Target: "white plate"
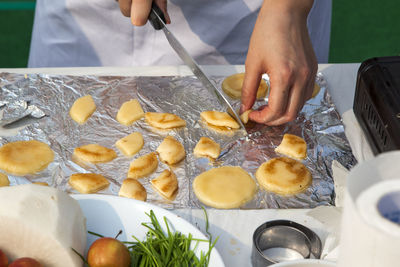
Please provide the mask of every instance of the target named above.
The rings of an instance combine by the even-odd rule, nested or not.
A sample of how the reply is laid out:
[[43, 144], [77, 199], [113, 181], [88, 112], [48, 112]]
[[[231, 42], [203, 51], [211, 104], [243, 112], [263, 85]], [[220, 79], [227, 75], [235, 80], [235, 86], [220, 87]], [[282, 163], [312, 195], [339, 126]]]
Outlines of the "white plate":
[[[205, 235], [188, 222], [169, 211], [148, 203], [131, 199], [108, 195], [100, 195], [92, 194], [90, 195], [79, 194], [70, 196], [76, 199], [79, 203], [87, 220], [87, 230], [109, 237], [115, 237], [121, 229], [123, 232], [118, 239], [122, 241], [134, 241], [131, 235], [135, 235], [140, 240], [144, 240], [147, 229], [141, 223], [150, 221], [149, 217], [144, 213], [153, 210], [160, 224], [165, 228], [165, 224], [163, 218], [165, 216], [174, 230], [178, 231], [186, 235], [191, 233], [194, 238], [207, 239]], [[217, 250], [213, 247], [210, 259], [209, 266], [221, 267], [225, 266], [220, 255]], [[208, 252], [208, 242], [200, 242], [195, 254], [199, 256], [201, 251]], [[97, 237], [88, 233], [87, 244], [87, 249]]]

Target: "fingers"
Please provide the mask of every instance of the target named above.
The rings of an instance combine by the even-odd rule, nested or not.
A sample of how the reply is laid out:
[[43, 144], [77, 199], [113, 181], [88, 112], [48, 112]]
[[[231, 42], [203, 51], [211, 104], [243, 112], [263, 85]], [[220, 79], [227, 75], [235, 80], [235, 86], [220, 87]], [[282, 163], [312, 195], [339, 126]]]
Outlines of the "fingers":
[[278, 119], [284, 116], [288, 105], [288, 99], [291, 87], [293, 80], [293, 73], [288, 70], [287, 71], [278, 73], [271, 73], [270, 78], [271, 88], [268, 100], [268, 105], [263, 108], [263, 109], [249, 113], [249, 117], [250, 119], [259, 123], [270, 124], [268, 123]]
[[253, 105], [255, 101], [258, 88], [261, 80], [261, 76], [262, 74], [258, 69], [254, 68], [250, 68], [246, 67], [246, 69], [242, 88], [241, 95], [241, 102], [240, 113], [242, 113], [252, 108]]
[[132, 1], [130, 0], [119, 0], [118, 3], [119, 1], [120, 10], [121, 12], [124, 16], [129, 17], [131, 13], [131, 7]]
[[152, 0], [131, 0], [131, 6], [130, 11], [131, 21], [133, 25], [137, 26], [141, 26], [145, 25], [148, 19], [150, 13], [152, 2]]
[[159, 6], [162, 11], [164, 15], [166, 20], [166, 24], [170, 24], [171, 22], [171, 20], [167, 11], [167, 0], [154, 0], [155, 3]]
[[298, 114], [301, 110], [304, 104], [307, 99], [309, 88], [307, 88], [309, 85], [309, 81], [308, 77], [299, 77], [291, 89], [289, 93], [288, 99], [287, 106], [285, 113], [277, 119], [266, 123], [271, 126], [280, 125], [292, 121], [296, 119]]

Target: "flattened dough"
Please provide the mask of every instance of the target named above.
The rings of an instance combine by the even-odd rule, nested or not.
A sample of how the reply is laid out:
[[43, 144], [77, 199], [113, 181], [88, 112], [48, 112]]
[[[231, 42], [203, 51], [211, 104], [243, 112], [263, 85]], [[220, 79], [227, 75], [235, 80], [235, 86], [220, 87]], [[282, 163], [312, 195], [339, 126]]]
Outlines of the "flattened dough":
[[109, 181], [103, 176], [99, 174], [91, 173], [75, 173], [77, 174], [72, 174], [69, 180], [69, 183], [71, 187], [72, 187], [79, 192], [83, 194], [88, 194], [95, 193], [108, 187], [109, 185]]
[[159, 146], [158, 145], [157, 152], [159, 153], [160, 159], [161, 161], [166, 163], [170, 165], [175, 164], [183, 160], [186, 154], [183, 145], [173, 137], [171, 136], [167, 136]]
[[306, 143], [304, 139], [298, 136], [290, 134], [285, 134], [283, 137], [281, 144], [275, 149], [275, 152], [297, 159], [301, 160], [306, 158], [307, 154], [307, 147]]
[[116, 146], [124, 155], [129, 157], [134, 155], [135, 154], [140, 151], [144, 144], [144, 140], [142, 134], [138, 132], [134, 132], [129, 135], [122, 138], [118, 140], [115, 144]]
[[233, 129], [238, 129], [241, 127], [240, 126], [229, 114], [225, 112], [215, 111], [205, 111], [200, 113], [200, 115], [203, 120], [204, 121], [208, 124], [214, 126], [223, 127], [227, 127]]
[[312, 182], [312, 178], [311, 174], [305, 165], [293, 159], [285, 157], [281, 157], [272, 159], [264, 163], [257, 169], [256, 173], [256, 177], [259, 183], [265, 190], [277, 193], [283, 195], [294, 194], [299, 193], [307, 189]]
[[[245, 73], [239, 73], [231, 75], [225, 78], [222, 84], [222, 88], [225, 93], [232, 98], [236, 99], [240, 99], [241, 98], [241, 94], [244, 77]], [[267, 82], [266, 84], [265, 80], [261, 79], [260, 84], [258, 88], [257, 95], [257, 99], [261, 99], [265, 97], [267, 93], [268, 89]]]
[[91, 95], [86, 95], [76, 100], [70, 109], [69, 113], [71, 118], [75, 121], [80, 124], [84, 124], [88, 119], [94, 112], [96, 110], [96, 106], [93, 99]]
[[73, 154], [79, 159], [86, 162], [95, 163], [103, 163], [108, 162], [112, 160], [117, 157], [116, 153], [114, 150], [101, 146], [97, 144], [89, 144], [87, 145], [86, 145], [75, 148]]
[[256, 191], [256, 183], [247, 172], [240, 167], [228, 166], [215, 168], [202, 173], [194, 179], [193, 184], [194, 193], [201, 202], [211, 207], [224, 209], [237, 208], [241, 206], [252, 199]]
[[169, 129], [186, 126], [186, 122], [178, 116], [174, 114], [168, 113], [162, 113], [148, 112], [146, 113], [145, 114], [145, 119], [148, 124], [156, 128], [163, 129]]
[[54, 153], [47, 144], [41, 142], [36, 140], [31, 140], [29, 141], [21, 141], [11, 142], [4, 145], [0, 148], [0, 169], [1, 169], [8, 173], [21, 176], [29, 174], [33, 174], [43, 170], [54, 160]]
[[8, 176], [2, 173], [0, 173], [0, 187], [5, 186], [9, 186], [10, 182], [9, 181]]
[[152, 173], [157, 169], [158, 165], [158, 160], [156, 154], [153, 152], [149, 153], [136, 159], [131, 162], [130, 165], [127, 177], [136, 179], [144, 177], [151, 174]]
[[151, 181], [152, 186], [157, 190], [160, 195], [168, 200], [172, 200], [175, 198], [178, 191], [178, 181], [176, 176], [172, 171], [168, 170], [164, 170], [158, 177], [152, 180]]
[[147, 197], [147, 193], [145, 188], [143, 186], [138, 180], [130, 178], [126, 178], [122, 183], [121, 187], [119, 191], [119, 196], [144, 201], [146, 201]]
[[207, 137], [201, 137], [197, 144], [196, 145], [193, 152], [196, 157], [207, 157], [212, 159], [216, 159], [219, 157], [221, 150], [220, 145], [211, 139]]
[[133, 99], [131, 100], [123, 103], [120, 108], [117, 114], [116, 118], [118, 122], [124, 125], [129, 126], [134, 122], [144, 116], [144, 112], [140, 104], [137, 99]]

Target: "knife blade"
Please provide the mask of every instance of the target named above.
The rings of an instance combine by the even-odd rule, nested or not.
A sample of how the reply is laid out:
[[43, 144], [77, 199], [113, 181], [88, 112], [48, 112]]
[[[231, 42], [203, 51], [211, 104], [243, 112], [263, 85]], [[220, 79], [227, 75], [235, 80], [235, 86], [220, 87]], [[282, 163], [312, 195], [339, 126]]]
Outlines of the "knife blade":
[[238, 123], [243, 130], [247, 133], [246, 129], [237, 113], [233, 109], [231, 105], [223, 95], [207, 76], [200, 67], [181, 44], [169, 30], [166, 26], [166, 21], [163, 13], [161, 9], [153, 2], [151, 10], [149, 17], [149, 21], [156, 30], [163, 30], [164, 33], [168, 41], [171, 46], [182, 60], [190, 69], [193, 73], [208, 91], [217, 98], [218, 101], [227, 111]]

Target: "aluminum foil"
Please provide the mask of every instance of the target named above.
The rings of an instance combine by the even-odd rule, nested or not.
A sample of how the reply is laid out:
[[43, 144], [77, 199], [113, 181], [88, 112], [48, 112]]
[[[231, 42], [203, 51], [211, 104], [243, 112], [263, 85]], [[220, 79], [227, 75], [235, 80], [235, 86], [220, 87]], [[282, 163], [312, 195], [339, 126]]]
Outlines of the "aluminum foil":
[[[161, 163], [155, 173], [140, 180], [148, 192], [148, 202], [167, 208], [199, 207], [203, 205], [197, 199], [192, 189], [192, 182], [198, 174], [214, 167], [227, 165], [240, 166], [250, 173], [253, 177], [258, 167], [265, 161], [278, 156], [274, 150], [280, 143], [284, 134], [289, 133], [301, 136], [306, 140], [308, 147], [308, 156], [303, 162], [312, 173], [313, 183], [305, 192], [291, 196], [282, 196], [259, 189], [254, 199], [241, 208], [247, 209], [262, 208], [310, 208], [321, 205], [334, 205], [334, 188], [331, 167], [332, 160], [336, 160], [349, 169], [356, 163], [345, 135], [341, 119], [333, 104], [321, 73], [316, 79], [321, 88], [320, 94], [308, 101], [295, 121], [279, 127], [269, 127], [264, 125], [250, 124], [247, 129], [249, 134], [246, 138], [242, 131], [237, 131], [233, 134], [222, 134], [206, 127], [199, 121], [201, 111], [223, 109], [195, 77], [114, 77], [27, 75], [0, 73], [0, 102], [2, 122], [12, 120], [31, 112], [48, 115], [28, 126], [6, 134], [0, 131], [0, 145], [13, 141], [35, 139], [49, 144], [55, 153], [55, 160], [43, 171], [37, 174], [21, 177], [9, 175], [11, 185], [41, 181], [71, 193], [78, 193], [67, 184], [71, 174], [81, 172], [92, 172], [104, 175], [110, 182], [110, 187], [98, 193], [117, 195], [122, 182], [126, 177], [130, 162], [135, 158], [156, 150], [158, 146], [167, 135], [171, 135], [183, 143], [187, 153], [185, 160], [172, 168], [179, 180], [179, 191], [175, 200], [171, 202], [165, 200], [150, 186], [150, 181], [170, 166]], [[122, 103], [133, 98], [138, 99], [145, 111], [167, 112], [177, 114], [187, 122], [187, 127], [169, 131], [154, 130], [141, 119], [129, 127], [120, 124], [114, 119]], [[72, 159], [73, 148], [90, 143], [96, 143], [114, 149], [119, 156], [109, 163], [97, 164], [83, 164]], [[79, 125], [70, 118], [68, 112], [75, 99], [87, 94], [92, 95], [97, 106], [95, 113], [84, 125]], [[194, 157], [192, 153], [194, 147], [201, 136], [210, 137], [220, 144], [223, 151], [218, 161], [211, 162], [207, 159]], [[115, 146], [115, 141], [135, 131], [142, 133], [145, 141], [144, 148], [132, 158], [124, 157]], [[239, 108], [240, 102], [227, 97], [235, 109]], [[212, 77], [219, 87], [225, 77]], [[268, 99], [257, 101], [256, 106], [264, 105]]]

